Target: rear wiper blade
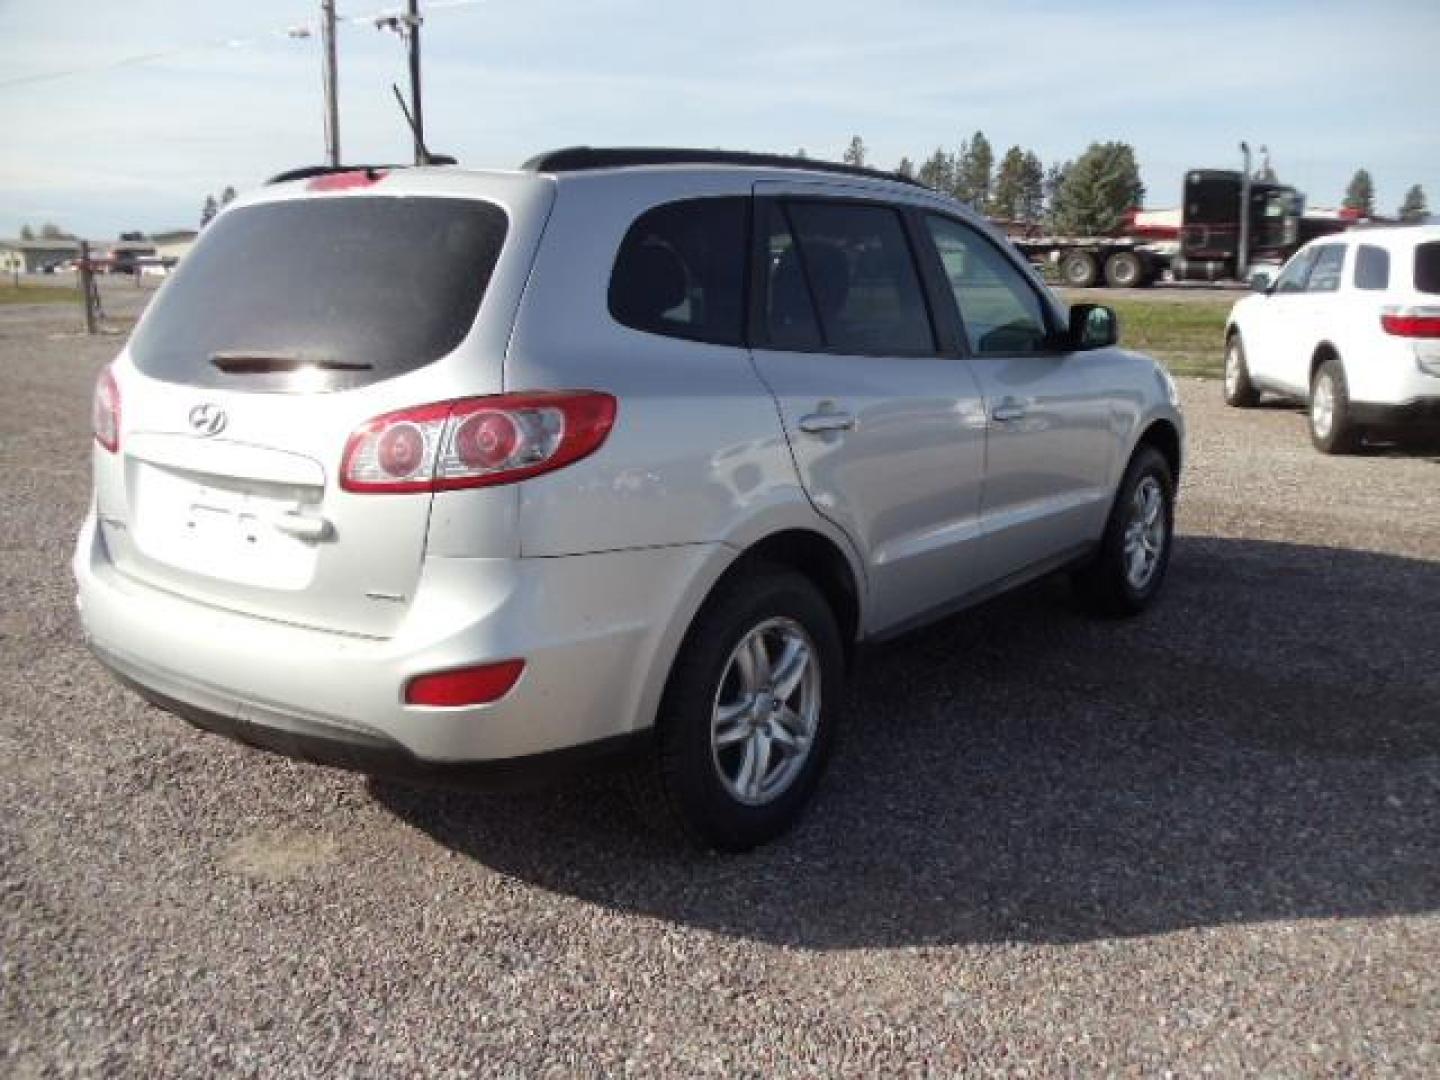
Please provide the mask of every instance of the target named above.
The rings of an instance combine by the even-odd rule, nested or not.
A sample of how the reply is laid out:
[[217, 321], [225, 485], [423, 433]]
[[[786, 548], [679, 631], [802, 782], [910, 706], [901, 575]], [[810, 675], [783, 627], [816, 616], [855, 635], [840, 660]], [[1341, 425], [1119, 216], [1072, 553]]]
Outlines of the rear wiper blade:
[[360, 371], [373, 369], [373, 364], [363, 361], [356, 361], [328, 358], [310, 359], [297, 354], [279, 353], [266, 353], [252, 350], [217, 351], [210, 356], [210, 363], [227, 374], [260, 374], [289, 372], [310, 368], [341, 371]]

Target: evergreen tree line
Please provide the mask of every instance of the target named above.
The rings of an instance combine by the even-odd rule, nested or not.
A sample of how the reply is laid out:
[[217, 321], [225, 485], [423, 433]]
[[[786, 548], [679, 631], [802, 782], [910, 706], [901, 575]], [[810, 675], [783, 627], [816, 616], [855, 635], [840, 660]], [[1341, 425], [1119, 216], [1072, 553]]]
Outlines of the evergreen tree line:
[[[995, 151], [983, 131], [977, 131], [952, 154], [940, 146], [918, 166], [908, 156], [902, 159], [894, 171], [949, 195], [996, 220], [1021, 223], [1068, 234], [1103, 235], [1123, 227], [1126, 211], [1143, 203], [1144, 191], [1133, 146], [1122, 142], [1095, 142], [1079, 157], [1045, 166], [1035, 152], [1014, 144], [997, 161]], [[859, 136], [853, 138], [842, 159], [849, 164], [866, 165], [867, 149]]]
[[[1345, 208], [1359, 212], [1362, 216], [1374, 218], [1377, 214], [1373, 179], [1367, 169], [1361, 168], [1356, 171], [1348, 185], [1342, 204]], [[1414, 184], [1407, 191], [1395, 216], [1402, 222], [1412, 223], [1425, 221], [1429, 213], [1426, 196], [1420, 184]]]

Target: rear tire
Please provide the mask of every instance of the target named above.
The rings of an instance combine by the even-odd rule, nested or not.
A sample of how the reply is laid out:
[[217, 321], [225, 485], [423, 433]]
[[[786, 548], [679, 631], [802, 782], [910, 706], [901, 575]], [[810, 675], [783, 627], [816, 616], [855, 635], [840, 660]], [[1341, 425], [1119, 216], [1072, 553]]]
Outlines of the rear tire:
[[1095, 258], [1089, 253], [1082, 251], [1072, 251], [1066, 253], [1060, 260], [1058, 269], [1061, 280], [1065, 286], [1075, 288], [1086, 288], [1095, 286], [1099, 278], [1099, 267]]
[[1237, 331], [1227, 339], [1223, 384], [1225, 401], [1227, 405], [1238, 408], [1252, 408], [1259, 404], [1260, 396], [1250, 379], [1242, 338]]
[[1107, 286], [1117, 288], [1135, 288], [1145, 284], [1146, 269], [1144, 261], [1138, 253], [1125, 251], [1115, 253], [1109, 256], [1104, 265], [1104, 275]]
[[1120, 484], [1099, 549], [1093, 560], [1071, 574], [1077, 595], [1088, 610], [1104, 616], [1133, 616], [1145, 610], [1159, 593], [1168, 565], [1174, 537], [1174, 479], [1166, 458], [1152, 446], [1142, 445], [1135, 451]]
[[800, 818], [818, 783], [833, 744], [836, 710], [842, 687], [843, 648], [837, 621], [825, 598], [807, 577], [778, 567], [744, 576], [707, 602], [691, 628], [669, 678], [657, 721], [656, 785], [672, 824], [697, 845], [729, 851], [744, 851], [782, 835]]
[[1358, 449], [1361, 434], [1351, 418], [1347, 386], [1342, 366], [1337, 357], [1323, 362], [1313, 375], [1307, 411], [1312, 442], [1316, 449], [1325, 454], [1345, 454]]

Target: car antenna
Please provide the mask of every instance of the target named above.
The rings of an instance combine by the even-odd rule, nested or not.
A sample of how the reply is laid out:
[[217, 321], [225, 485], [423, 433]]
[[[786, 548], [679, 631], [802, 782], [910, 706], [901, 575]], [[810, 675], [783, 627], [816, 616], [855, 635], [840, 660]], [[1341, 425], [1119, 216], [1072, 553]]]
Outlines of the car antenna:
[[401, 92], [396, 84], [392, 83], [392, 91], [399, 107], [414, 137], [419, 148], [422, 160], [416, 164], [431, 165], [456, 165], [456, 159], [452, 156], [440, 154], [432, 154], [427, 147]]

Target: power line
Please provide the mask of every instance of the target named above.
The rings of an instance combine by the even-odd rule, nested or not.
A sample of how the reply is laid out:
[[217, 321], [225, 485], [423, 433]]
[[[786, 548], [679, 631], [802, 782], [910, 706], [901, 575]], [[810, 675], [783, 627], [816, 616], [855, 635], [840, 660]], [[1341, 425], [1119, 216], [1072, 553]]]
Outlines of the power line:
[[[240, 38], [215, 39], [207, 42], [138, 54], [96, 64], [29, 75], [0, 81], [0, 90], [138, 65], [199, 52], [244, 48], [278, 39], [307, 39], [316, 36], [317, 27], [302, 24]], [[374, 25], [376, 21], [405, 15], [402, 9], [384, 9], [365, 15], [336, 17], [337, 25]], [[429, 0], [427, 12], [476, 6], [487, 0]]]

